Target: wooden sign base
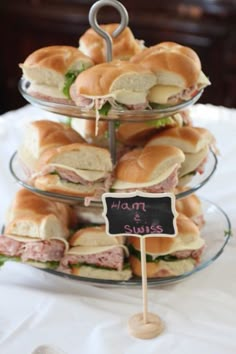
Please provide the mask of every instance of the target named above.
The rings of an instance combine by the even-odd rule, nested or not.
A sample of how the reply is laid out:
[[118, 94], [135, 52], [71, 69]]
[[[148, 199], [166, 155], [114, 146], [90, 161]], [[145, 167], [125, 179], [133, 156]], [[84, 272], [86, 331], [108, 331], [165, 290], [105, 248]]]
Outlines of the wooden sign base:
[[143, 313], [139, 313], [134, 315], [129, 319], [128, 324], [128, 329], [130, 334], [135, 337], [142, 339], [150, 339], [156, 337], [162, 332], [164, 328], [164, 324], [158, 315], [151, 313], [147, 313], [147, 322], [145, 323], [143, 315]]

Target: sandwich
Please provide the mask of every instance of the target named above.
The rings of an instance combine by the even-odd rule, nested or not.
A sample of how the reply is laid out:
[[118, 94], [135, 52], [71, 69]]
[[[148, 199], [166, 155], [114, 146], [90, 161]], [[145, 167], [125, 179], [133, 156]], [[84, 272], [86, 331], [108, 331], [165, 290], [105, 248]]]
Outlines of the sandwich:
[[23, 63], [19, 64], [19, 65], [23, 72], [23, 76], [30, 84], [27, 92], [36, 98], [43, 99], [54, 102], [65, 103], [70, 102], [69, 88], [79, 74], [94, 64], [92, 60], [75, 47], [69, 46], [56, 45], [41, 48], [35, 51], [28, 56]]
[[54, 269], [59, 266], [59, 262], [63, 256], [69, 245], [67, 240], [69, 236], [70, 216], [70, 207], [61, 203], [42, 198], [25, 189], [18, 191], [8, 213], [7, 221], [4, 234], [0, 236], [0, 262], [3, 263], [8, 260], [14, 260], [33, 265], [37, 267]]
[[139, 64], [135, 64], [124, 61], [117, 60], [106, 63], [98, 64], [88, 69], [80, 74], [70, 88], [70, 95], [75, 104], [84, 110], [88, 110], [95, 109], [97, 121], [101, 115], [106, 116], [111, 108], [118, 110], [125, 109], [144, 109], [148, 106], [147, 95], [150, 88], [156, 84], [156, 76], [149, 70], [144, 68]]
[[29, 175], [35, 170], [37, 163], [41, 155], [47, 150], [54, 147], [63, 146], [68, 144], [77, 143], [81, 143], [85, 142], [81, 135], [70, 127], [69, 125], [57, 122], [46, 120], [40, 120], [31, 122], [26, 126], [24, 135], [23, 140], [21, 144], [18, 149], [18, 156], [22, 165], [23, 165], [25, 170], [28, 171]]
[[[200, 229], [204, 226], [205, 222], [202, 205], [202, 203], [198, 196], [194, 193], [191, 193], [193, 194], [187, 196], [180, 199], [176, 199], [176, 208], [177, 212], [183, 214], [192, 220], [198, 227]], [[176, 193], [180, 193], [185, 191], [187, 189], [183, 187], [179, 187], [181, 188], [177, 188]]]
[[88, 205], [93, 200], [100, 200], [101, 195], [106, 191], [108, 191], [111, 183], [111, 179], [112, 163], [110, 153], [108, 149], [87, 144], [76, 143], [48, 150], [40, 157], [36, 172], [33, 177], [35, 187], [45, 191], [81, 197], [85, 197], [85, 204]]
[[214, 143], [214, 138], [210, 132], [210, 131], [204, 128], [187, 126], [185, 127], [177, 127], [164, 130], [166, 131], [159, 132], [155, 135], [147, 142], [146, 146], [157, 146], [165, 144], [167, 145], [174, 146], [182, 150], [185, 156], [185, 161], [183, 162], [179, 171], [179, 186], [183, 186], [187, 184], [196, 173], [203, 174], [208, 155], [210, 146]]
[[70, 239], [70, 248], [60, 262], [59, 270], [68, 273], [82, 277], [101, 279], [118, 280], [116, 281], [127, 280], [132, 276], [130, 267], [127, 261], [128, 254], [128, 249], [124, 244], [125, 239], [122, 237], [111, 237], [105, 233], [105, 225], [99, 225], [101, 226], [87, 227], [78, 230]]
[[108, 147], [109, 143], [108, 136], [108, 122], [106, 121], [99, 121], [97, 125], [97, 133], [96, 130], [96, 124], [95, 120], [90, 119], [86, 119], [72, 118], [70, 124], [72, 129], [73, 129], [79, 133], [84, 139], [87, 143], [99, 146]]
[[[109, 24], [100, 24], [101, 29], [110, 35], [112, 40], [112, 58], [115, 59], [128, 60], [129, 58], [143, 50], [144, 44], [142, 40], [136, 40], [130, 28], [126, 27], [118, 36], [114, 37], [112, 35], [119, 25], [120, 24], [114, 23]], [[106, 55], [107, 49], [105, 40], [90, 27], [79, 39], [79, 48], [84, 54], [88, 56], [97, 64], [101, 63], [106, 62]]]
[[[174, 237], [145, 237], [146, 255], [146, 264], [147, 278], [157, 278], [177, 276], [190, 272], [200, 263], [201, 256], [205, 246], [205, 241], [200, 235], [199, 228], [194, 223], [194, 222], [184, 215], [180, 213], [177, 218], [177, 224], [178, 234]], [[140, 240], [138, 237], [130, 236], [128, 239], [130, 256], [129, 260], [133, 274], [139, 277], [142, 275], [141, 268], [141, 263]]]
[[186, 119], [187, 113], [184, 111], [175, 114], [171, 116], [160, 118], [156, 120], [128, 123], [121, 123], [116, 131], [116, 135], [118, 142], [119, 142], [125, 145], [132, 146], [142, 146], [154, 135], [159, 131], [173, 127], [176, 127], [186, 125]]
[[186, 47], [174, 42], [163, 42], [150, 47], [139, 53], [131, 58], [131, 62], [138, 63], [147, 69], [151, 70], [156, 76], [156, 85], [151, 88], [148, 95], [148, 100], [153, 108], [157, 108], [161, 105], [174, 105], [189, 100], [202, 89], [210, 84], [210, 82], [201, 69], [201, 63], [197, 54], [193, 49]]
[[178, 170], [183, 162], [184, 160], [184, 155], [182, 151], [175, 147], [163, 145], [164, 146], [150, 146], [143, 148], [138, 148], [130, 151], [122, 156], [118, 162], [114, 171], [114, 181], [111, 188], [116, 192], [132, 192], [136, 190], [153, 193], [172, 192], [178, 183]]

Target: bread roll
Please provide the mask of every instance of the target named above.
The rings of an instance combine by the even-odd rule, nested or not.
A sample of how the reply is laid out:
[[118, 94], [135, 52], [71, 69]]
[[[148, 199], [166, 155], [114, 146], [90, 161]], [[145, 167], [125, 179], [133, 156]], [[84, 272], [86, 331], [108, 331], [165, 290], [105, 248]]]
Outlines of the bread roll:
[[43, 98], [49, 98], [68, 99], [63, 92], [63, 88], [65, 84], [66, 74], [73, 73], [77, 76], [80, 71], [86, 69], [94, 64], [91, 59], [76, 48], [77, 47], [56, 45], [54, 46], [44, 47], [37, 50], [32, 53], [26, 58], [24, 62], [19, 65], [23, 72], [23, 77], [31, 83], [29, 90], [30, 94]]
[[[129, 27], [127, 27], [116, 37], [112, 37], [113, 33], [120, 24], [114, 23], [110, 24], [101, 24], [100, 27], [107, 33], [111, 36], [112, 40], [112, 55], [113, 59], [119, 59], [126, 60], [143, 50], [144, 46], [142, 41], [135, 39], [133, 34]], [[102, 63], [106, 61], [106, 43], [104, 39], [91, 28], [90, 28], [79, 38], [79, 48], [82, 52], [88, 56], [97, 64]]]
[[[197, 263], [200, 255], [205, 244], [205, 241], [201, 238], [199, 230], [192, 220], [180, 213], [177, 218], [177, 223], [178, 235], [172, 238], [168, 237], [148, 237], [145, 239], [146, 253], [149, 257], [147, 263], [147, 278], [173, 276], [177, 276], [193, 270]], [[131, 236], [128, 240], [129, 244], [132, 246], [130, 260], [132, 271], [136, 276], [141, 276], [141, 262], [135, 251], [140, 251], [140, 241], [138, 237]], [[170, 255], [177, 256], [176, 260], [168, 260], [168, 257], [163, 257]], [[192, 252], [197, 252], [194, 256]], [[149, 259], [153, 259], [153, 262]]]
[[7, 217], [7, 222], [5, 230], [5, 235], [20, 236], [42, 239], [57, 238], [67, 238], [69, 235], [69, 229], [71, 218], [71, 210], [69, 206], [61, 203], [42, 198], [25, 189], [20, 189], [16, 194], [14, 199], [9, 209]]
[[80, 143], [84, 142], [84, 140], [79, 133], [75, 131], [66, 124], [45, 120], [40, 120], [29, 123], [26, 127], [24, 136], [23, 140], [18, 150], [18, 155], [23, 163], [29, 171], [34, 171], [36, 167], [38, 160], [42, 154], [44, 152], [48, 149], [55, 147], [61, 146], [74, 143]]
[[166, 146], [150, 146], [143, 149], [135, 149], [122, 156], [120, 160], [119, 160], [115, 169], [115, 181], [112, 187], [116, 189], [133, 188], [140, 188], [155, 185], [164, 181], [184, 160], [184, 155], [181, 150], [170, 146]]
[[156, 82], [155, 75], [149, 70], [145, 69], [140, 65], [122, 61], [111, 61], [113, 62], [104, 63], [96, 65], [81, 73], [71, 87], [71, 96], [75, 103], [80, 106], [81, 104], [81, 100], [80, 96], [91, 99], [100, 98], [106, 99], [110, 97], [122, 104], [129, 105], [143, 104], [146, 103], [147, 92]]

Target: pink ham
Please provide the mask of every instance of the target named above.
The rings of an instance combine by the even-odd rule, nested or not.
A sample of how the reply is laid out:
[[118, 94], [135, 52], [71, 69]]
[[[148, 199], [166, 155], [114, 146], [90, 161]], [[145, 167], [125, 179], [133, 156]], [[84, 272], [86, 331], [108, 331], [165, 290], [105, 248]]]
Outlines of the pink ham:
[[28, 242], [24, 244], [24, 248], [21, 257], [22, 261], [33, 260], [42, 262], [53, 261], [60, 261], [64, 254], [65, 249], [65, 245], [62, 241], [58, 240], [47, 240], [45, 241]]
[[62, 258], [60, 266], [60, 269], [68, 269], [70, 265], [74, 265], [80, 263], [80, 264], [93, 265], [100, 267], [103, 267], [113, 269], [122, 270], [123, 268], [124, 256], [123, 250], [121, 247], [117, 247], [100, 253], [84, 255], [76, 255], [68, 254], [64, 257]]
[[0, 254], [8, 256], [20, 256], [22, 252], [22, 246], [25, 245], [21, 242], [15, 240], [3, 235], [1, 235], [0, 238]]

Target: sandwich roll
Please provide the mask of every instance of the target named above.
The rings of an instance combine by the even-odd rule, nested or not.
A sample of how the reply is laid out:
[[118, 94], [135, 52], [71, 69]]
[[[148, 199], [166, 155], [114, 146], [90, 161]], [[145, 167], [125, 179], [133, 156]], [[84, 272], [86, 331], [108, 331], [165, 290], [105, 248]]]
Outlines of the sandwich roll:
[[172, 116], [170, 116], [147, 122], [127, 123], [121, 123], [117, 129], [116, 134], [117, 140], [121, 143], [125, 145], [134, 146], [141, 146], [145, 145], [150, 138], [158, 132], [165, 129], [178, 126], [183, 126], [184, 122], [181, 113], [177, 113]]
[[182, 101], [189, 100], [198, 91], [204, 87], [208, 86], [210, 82], [202, 71], [201, 68], [201, 62], [196, 52], [190, 48], [174, 42], [163, 42], [146, 49], [140, 53], [132, 57], [131, 61], [135, 63], [140, 63], [143, 67], [152, 71], [156, 76], [156, 85], [150, 89], [148, 97], [149, 101], [155, 104], [176, 104]]
[[51, 148], [65, 145], [75, 143], [81, 143], [85, 142], [81, 135], [66, 124], [45, 120], [40, 120], [29, 123], [26, 127], [23, 141], [18, 150], [18, 155], [21, 161], [30, 174], [35, 170], [38, 160], [43, 152]]
[[112, 187], [116, 192], [142, 190], [140, 191], [153, 192], [169, 192], [173, 190], [177, 184], [177, 171], [184, 160], [184, 154], [180, 149], [165, 145], [160, 146], [147, 146], [149, 147], [135, 149], [123, 155], [116, 165], [114, 176], [115, 180]]
[[108, 190], [111, 183], [111, 179], [112, 163], [110, 154], [107, 149], [87, 144], [72, 144], [46, 151], [39, 160], [37, 172], [34, 177], [34, 185], [38, 188], [48, 191], [59, 192], [70, 195], [70, 194], [85, 197], [90, 197], [88, 201], [95, 200], [100, 200], [101, 194]]
[[[177, 226], [178, 232], [177, 236], [173, 238], [165, 237], [147, 237], [145, 240], [146, 245], [147, 277], [150, 278], [176, 276], [192, 271], [197, 264], [199, 264], [201, 255], [204, 249], [205, 243], [204, 239], [201, 238], [199, 228], [194, 224], [195, 223], [183, 214], [179, 214], [177, 218]], [[137, 276], [141, 276], [141, 265], [140, 242], [139, 238], [131, 236], [129, 238], [130, 262], [133, 274]]]
[[125, 237], [118, 236], [116, 237], [112, 237], [107, 234], [105, 230], [105, 225], [100, 225], [98, 226], [85, 227], [80, 229], [71, 236], [69, 242], [70, 246], [87, 246], [91, 247], [102, 246], [106, 246], [124, 244], [125, 240]]
[[71, 87], [70, 92], [72, 98], [76, 105], [84, 109], [95, 109], [101, 111], [105, 104], [110, 106], [116, 109], [125, 106], [126, 109], [144, 109], [148, 106], [147, 95], [148, 91], [156, 82], [156, 77], [151, 71], [144, 68], [141, 65], [117, 60], [110, 62], [96, 65], [90, 68], [79, 75]]
[[14, 200], [9, 210], [4, 234], [0, 238], [0, 262], [10, 259], [33, 264], [38, 267], [49, 268], [57, 268], [61, 259], [69, 248], [68, 240], [69, 234], [69, 229], [71, 220], [70, 215], [70, 207], [58, 202], [53, 202], [47, 199], [43, 199], [27, 190], [23, 189], [18, 191]]
[[98, 246], [76, 246], [72, 247], [66, 252], [65, 256], [61, 259], [59, 270], [68, 273], [76, 275], [94, 278], [117, 280], [126, 280], [130, 278], [132, 274], [129, 266], [125, 262], [126, 257], [129, 255], [128, 249], [125, 245], [121, 244], [116, 245]]
[[[204, 218], [202, 205], [201, 201], [196, 194], [192, 193], [194, 194], [189, 195], [186, 197], [179, 199], [176, 200], [176, 208], [177, 212], [183, 214], [192, 220], [199, 228], [200, 229], [202, 228], [205, 222]], [[185, 190], [185, 188], [178, 187], [177, 189], [177, 193]]]
[[155, 135], [147, 142], [146, 146], [158, 146], [164, 144], [177, 147], [183, 151], [185, 155], [185, 159], [180, 168], [179, 173], [180, 180], [179, 185], [184, 185], [190, 181], [194, 174], [199, 173], [203, 173], [204, 171], [205, 164], [207, 160], [209, 149], [214, 143], [214, 138], [210, 131], [204, 128], [188, 126], [178, 127], [168, 129], [164, 131], [159, 132]]
[[28, 90], [30, 94], [39, 98], [45, 99], [53, 101], [64, 102], [68, 101], [69, 97], [69, 87], [81, 71], [85, 70], [94, 64], [92, 60], [80, 51], [76, 47], [55, 45], [41, 48], [35, 51], [28, 56], [23, 63], [19, 64], [20, 68], [22, 69], [23, 77], [30, 82], [30, 86]]
[[[144, 46], [143, 41], [135, 39], [134, 35], [129, 27], [126, 27], [116, 38], [112, 37], [113, 33], [120, 24], [114, 23], [109, 24], [101, 24], [100, 27], [107, 33], [111, 36], [112, 42], [112, 55], [113, 59], [129, 60], [129, 58], [143, 50]], [[106, 44], [104, 39], [91, 28], [89, 28], [79, 39], [79, 48], [84, 54], [88, 56], [97, 64], [101, 63], [106, 62]]]

